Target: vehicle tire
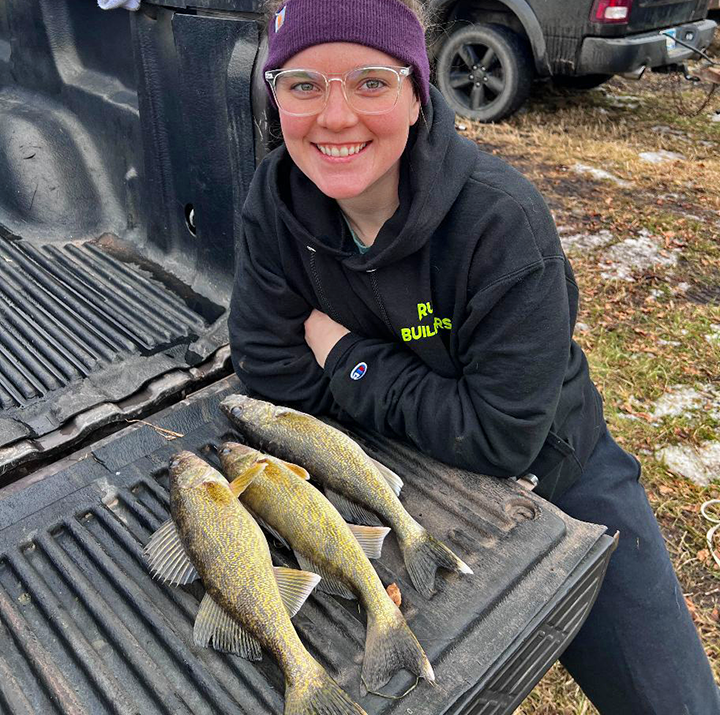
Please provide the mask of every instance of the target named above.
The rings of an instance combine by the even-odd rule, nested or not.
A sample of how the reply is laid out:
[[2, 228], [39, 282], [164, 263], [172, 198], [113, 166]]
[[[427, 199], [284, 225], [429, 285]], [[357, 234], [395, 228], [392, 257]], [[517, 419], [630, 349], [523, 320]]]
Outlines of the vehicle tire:
[[579, 76], [561, 75], [557, 75], [552, 78], [552, 83], [558, 87], [568, 89], [585, 90], [589, 90], [597, 87], [611, 79], [615, 75], [609, 74], [588, 74]]
[[485, 24], [475, 24], [463, 28], [452, 34], [444, 44], [438, 56], [436, 67], [436, 77], [439, 88], [453, 110], [459, 115], [482, 122], [494, 122], [507, 117], [516, 111], [528, 97], [535, 73], [531, 50], [526, 40], [508, 28], [499, 25]]

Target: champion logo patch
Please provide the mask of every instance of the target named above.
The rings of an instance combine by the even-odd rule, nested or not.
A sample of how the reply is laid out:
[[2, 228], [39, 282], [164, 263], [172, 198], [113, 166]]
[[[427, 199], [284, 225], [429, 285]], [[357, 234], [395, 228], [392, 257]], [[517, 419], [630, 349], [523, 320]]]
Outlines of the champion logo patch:
[[285, 19], [286, 7], [283, 7], [280, 11], [276, 13], [275, 18], [275, 33], [277, 33], [284, 23]]
[[350, 376], [352, 380], [358, 380], [362, 378], [365, 374], [367, 370], [367, 364], [364, 362], [360, 362], [351, 370]]

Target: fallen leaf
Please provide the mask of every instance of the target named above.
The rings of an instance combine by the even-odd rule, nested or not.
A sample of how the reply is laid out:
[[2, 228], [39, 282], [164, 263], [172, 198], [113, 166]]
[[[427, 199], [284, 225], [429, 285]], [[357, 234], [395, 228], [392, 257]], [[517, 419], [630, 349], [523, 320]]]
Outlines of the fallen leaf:
[[710, 557], [709, 550], [707, 549], [703, 549], [697, 552], [697, 557], [699, 561], [703, 563], [707, 563], [708, 562]]
[[711, 618], [717, 622], [720, 622], [720, 612], [716, 606], [712, 611], [711, 614]]
[[686, 596], [685, 599], [686, 605], [691, 616], [693, 621], [697, 621], [697, 613], [695, 605], [690, 598]]
[[657, 488], [661, 495], [666, 496], [673, 494], [674, 490], [672, 488], [665, 485], [661, 485]]
[[389, 596], [396, 606], [400, 607], [402, 600], [401, 593], [399, 587], [394, 582], [388, 586], [386, 590]]

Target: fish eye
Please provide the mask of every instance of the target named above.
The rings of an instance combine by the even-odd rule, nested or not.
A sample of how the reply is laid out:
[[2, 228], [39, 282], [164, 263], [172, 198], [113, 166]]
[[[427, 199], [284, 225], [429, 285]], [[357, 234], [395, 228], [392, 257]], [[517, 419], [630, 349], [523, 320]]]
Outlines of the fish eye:
[[226, 455], [230, 453], [231, 451], [229, 447], [225, 447], [220, 450], [220, 454], [222, 455]]
[[231, 411], [231, 413], [235, 416], [239, 416], [242, 412], [242, 407], [240, 406], [235, 406]]

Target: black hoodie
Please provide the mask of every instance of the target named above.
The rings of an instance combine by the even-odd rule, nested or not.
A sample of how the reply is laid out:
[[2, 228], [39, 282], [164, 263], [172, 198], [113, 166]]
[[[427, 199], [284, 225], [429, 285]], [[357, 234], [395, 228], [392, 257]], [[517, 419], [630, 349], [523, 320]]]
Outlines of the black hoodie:
[[[382, 228], [367, 254], [359, 254], [336, 202], [323, 194], [294, 164], [283, 146], [272, 152], [257, 169], [243, 212], [243, 232], [239, 246], [239, 264], [230, 312], [230, 334], [234, 368], [250, 390], [273, 401], [313, 413], [346, 414], [367, 427], [411, 441], [424, 452], [444, 462], [479, 473], [504, 477], [534, 473], [541, 481], [537, 493], [555, 501], [579, 475], [598, 438], [603, 420], [600, 396], [590, 381], [585, 356], [572, 338], [579, 294], [549, 211], [536, 189], [513, 168], [455, 133], [453, 114], [433, 87], [430, 104], [413, 129], [401, 162], [400, 207]], [[315, 307], [352, 331], [335, 345], [321, 370], [304, 339], [304, 320]]]

